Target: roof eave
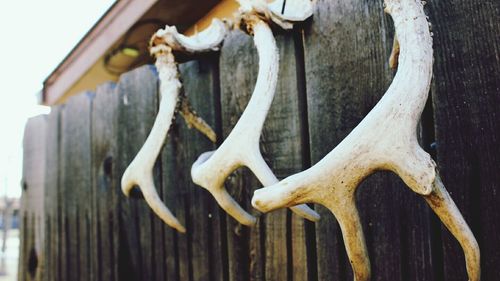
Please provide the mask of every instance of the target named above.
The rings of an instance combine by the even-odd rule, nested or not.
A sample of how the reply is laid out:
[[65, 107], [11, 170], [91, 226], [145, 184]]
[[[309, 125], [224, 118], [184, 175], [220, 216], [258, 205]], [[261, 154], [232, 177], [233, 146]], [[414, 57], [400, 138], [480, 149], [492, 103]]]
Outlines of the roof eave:
[[122, 0], [115, 3], [92, 28], [57, 67], [46, 79], [43, 86], [42, 103], [46, 105], [52, 105], [56, 104], [61, 100], [65, 93], [91, 66], [95, 64], [104, 53], [135, 23], [159, 0]]

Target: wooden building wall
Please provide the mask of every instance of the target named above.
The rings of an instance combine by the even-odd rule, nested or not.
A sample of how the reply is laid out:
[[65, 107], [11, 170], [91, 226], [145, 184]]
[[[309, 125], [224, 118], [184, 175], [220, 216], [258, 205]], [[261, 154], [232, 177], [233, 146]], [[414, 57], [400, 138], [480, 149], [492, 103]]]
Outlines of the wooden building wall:
[[[340, 230], [333, 216], [322, 206], [314, 206], [323, 217], [317, 224], [306, 222], [285, 209], [261, 216], [252, 228], [240, 225], [219, 208], [209, 193], [193, 184], [190, 178], [190, 167], [199, 154], [216, 147], [196, 132], [188, 129], [180, 118], [175, 121], [155, 170], [156, 185], [163, 200], [187, 228], [187, 234], [181, 234], [164, 225], [151, 211], [143, 200], [123, 197], [119, 185], [121, 175], [143, 143], [153, 123], [158, 104], [158, 79], [154, 67], [146, 66], [122, 75], [119, 83], [102, 85], [95, 93], [84, 93], [53, 109], [46, 121], [46, 143], [44, 173], [44, 245], [36, 253], [44, 268], [39, 276], [23, 274], [29, 267], [30, 244], [25, 241], [35, 234], [25, 210], [19, 280], [242, 280], [352, 280], [352, 271], [344, 249]], [[431, 93], [419, 130], [422, 145], [437, 161], [444, 183], [478, 239], [482, 256], [482, 280], [500, 281], [500, 203], [500, 2], [493, 0], [433, 0], [428, 3], [427, 12], [433, 25], [435, 56], [434, 75]], [[280, 179], [300, 171], [319, 161], [351, 131], [380, 99], [395, 74], [387, 66], [393, 35], [392, 20], [383, 12], [382, 1], [344, 0], [318, 0], [313, 19], [289, 33], [276, 33], [280, 54], [280, 72], [277, 92], [261, 138], [262, 150], [266, 160]], [[372, 266], [372, 280], [437, 281], [467, 280], [462, 249], [419, 196], [413, 193], [391, 172], [379, 172], [365, 180], [358, 190], [357, 197]], [[219, 136], [226, 137], [245, 108], [256, 79], [258, 59], [251, 37], [235, 30], [226, 40], [220, 53], [180, 65], [185, 90], [197, 111], [215, 128]], [[260, 185], [247, 169], [241, 169], [229, 177], [226, 184], [233, 196], [249, 211], [252, 192]], [[32, 168], [25, 168], [25, 177], [29, 177]], [[34, 190], [29, 188], [23, 194], [26, 198]]]

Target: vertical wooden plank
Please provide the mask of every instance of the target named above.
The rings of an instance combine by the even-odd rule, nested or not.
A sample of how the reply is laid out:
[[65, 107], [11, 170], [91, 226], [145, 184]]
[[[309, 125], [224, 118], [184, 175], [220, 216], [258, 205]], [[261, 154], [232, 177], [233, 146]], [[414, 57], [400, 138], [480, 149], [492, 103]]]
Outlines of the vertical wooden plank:
[[40, 271], [40, 260], [36, 250], [35, 217], [28, 215], [29, 211], [25, 211], [21, 216], [22, 220], [21, 225], [21, 250], [23, 251], [20, 257], [20, 263], [18, 269], [19, 271], [18, 280], [24, 280], [28, 281], [35, 280], [41, 280]]
[[[280, 61], [279, 78], [275, 97], [265, 124], [261, 141], [261, 149], [265, 158], [278, 178], [283, 178], [302, 170], [304, 162], [302, 151], [304, 141], [308, 142], [308, 139], [302, 139], [302, 123], [300, 111], [300, 106], [305, 106], [299, 98], [300, 90], [297, 79], [297, 53], [303, 50], [295, 50], [294, 33], [275, 35], [280, 54]], [[265, 245], [266, 252], [265, 273], [266, 280], [308, 280], [307, 254], [305, 235], [305, 225], [303, 219], [291, 214], [287, 209], [281, 209], [265, 215], [266, 228]]]
[[116, 182], [115, 167], [114, 163], [120, 156], [116, 153], [117, 125], [117, 111], [119, 99], [115, 89], [116, 85], [112, 82], [98, 87], [93, 101], [92, 112], [92, 186], [94, 190], [93, 194], [92, 233], [92, 280], [118, 280], [118, 262], [119, 232], [118, 225], [119, 199], [122, 195], [119, 188], [119, 183]]
[[[46, 159], [47, 121], [48, 117], [45, 115], [40, 115], [29, 119], [25, 127], [23, 143], [23, 178], [20, 215], [22, 223], [20, 236], [24, 241], [21, 242], [19, 270], [19, 280], [42, 280], [47, 271], [43, 269], [47, 258], [46, 249], [44, 225], [42, 222], [45, 220], [44, 190]], [[3, 213], [4, 224], [8, 224], [10, 221], [9, 217], [12, 211], [10, 207], [13, 202], [6, 199]], [[6, 231], [10, 228], [7, 226]]]
[[[166, 270], [165, 261], [166, 259], [164, 246], [165, 244], [165, 239], [164, 234], [165, 230], [168, 226], [160, 219], [155, 215], [153, 213], [151, 233], [152, 238], [151, 240], [152, 250], [151, 254], [152, 258], [153, 280], [162, 281], [166, 281]], [[154, 182], [158, 192], [160, 198], [163, 196], [164, 192], [162, 184], [162, 177], [163, 167], [162, 165], [161, 152], [154, 168]]]
[[[178, 204], [176, 196], [176, 181], [177, 163], [176, 159], [177, 155], [176, 143], [177, 127], [174, 123], [170, 129], [166, 142], [161, 155], [162, 167], [162, 189], [163, 201], [173, 213], [175, 212], [177, 204]], [[181, 280], [179, 276], [179, 258], [177, 238], [179, 234], [175, 229], [165, 226], [163, 235], [165, 259], [164, 263], [165, 267], [166, 280], [170, 281], [175, 280]]]
[[[224, 263], [222, 256], [223, 249], [220, 232], [220, 211], [215, 201], [208, 192], [192, 183], [190, 172], [191, 166], [201, 153], [215, 149], [215, 145], [197, 131], [187, 128], [183, 121], [179, 121], [180, 125], [176, 139], [178, 147], [184, 148], [177, 151], [181, 154], [176, 156], [180, 160], [178, 179], [182, 179], [176, 186], [181, 189], [187, 190], [186, 212], [189, 218], [186, 225], [188, 233], [190, 254], [190, 261], [192, 268], [192, 280], [223, 280], [223, 271]], [[215, 128], [221, 126], [217, 123], [216, 110], [218, 106], [214, 103], [219, 103], [218, 81], [218, 55], [212, 54], [197, 61], [186, 63], [180, 66], [184, 89], [193, 107], [201, 117]]]
[[[444, 184], [468, 223], [478, 241], [481, 252], [481, 280], [500, 280], [500, 272], [498, 268], [500, 261], [500, 244], [498, 240], [499, 225], [493, 222], [500, 222], [500, 192], [498, 167], [500, 166], [500, 155], [498, 151], [500, 136], [500, 92], [500, 37], [500, 3], [496, 1], [461, 1], [431, 1], [428, 9], [433, 26], [435, 55], [433, 94], [438, 163]], [[446, 229], [443, 229], [444, 280], [467, 280], [462, 249]]]
[[[117, 152], [119, 156], [116, 162], [116, 181], [118, 185], [125, 170], [142, 146], [150, 131], [157, 111], [157, 75], [153, 66], [143, 66], [121, 76], [116, 90], [119, 97], [118, 116]], [[153, 251], [152, 232], [152, 220], [160, 220], [151, 211], [145, 201], [132, 198], [126, 198], [121, 194], [120, 220], [119, 257], [119, 280], [152, 280], [154, 273], [153, 266], [155, 265]]]
[[60, 117], [63, 106], [53, 106], [47, 118], [46, 158], [45, 182], [44, 187], [45, 191], [44, 200], [46, 223], [45, 233], [46, 241], [46, 272], [44, 280], [48, 281], [55, 280], [62, 280], [61, 273], [61, 255], [60, 251], [61, 235], [61, 230], [59, 222], [60, 214], [60, 202], [58, 199], [58, 193], [60, 177], [60, 167], [59, 163], [60, 155], [59, 151], [60, 145]]
[[27, 279], [27, 264], [26, 260], [28, 255], [26, 254], [27, 250], [28, 239], [27, 236], [27, 218], [24, 214], [20, 214], [20, 220], [19, 224], [20, 228], [20, 246], [18, 270], [18, 280], [23, 281]]
[[27, 279], [25, 280], [32, 281], [40, 280], [41, 266], [41, 260], [37, 249], [36, 224], [36, 216], [27, 216], [27, 229], [29, 229], [27, 234], [28, 238], [27, 257]]
[[92, 182], [91, 173], [91, 104], [94, 93], [83, 93], [75, 96], [69, 99], [65, 106], [61, 116], [61, 146], [62, 188], [64, 212], [66, 227], [65, 235], [67, 251], [65, 257], [68, 263], [66, 274], [66, 278], [73, 280], [89, 280], [90, 276], [90, 222]]
[[[313, 163], [318, 161], [330, 151], [358, 124], [377, 102], [388, 87], [392, 78], [387, 62], [392, 44], [392, 21], [383, 12], [382, 1], [318, 1], [312, 22], [305, 30], [305, 66], [311, 146], [311, 159]], [[371, 262], [372, 280], [423, 280], [407, 274], [417, 267], [427, 277], [432, 271], [431, 262], [428, 252], [423, 251], [417, 252], [423, 256], [406, 258], [412, 248], [430, 249], [429, 224], [419, 225], [424, 230], [412, 233], [404, 229], [406, 224], [414, 224], [426, 221], [428, 212], [426, 207], [413, 199], [412, 194], [404, 184], [392, 174], [385, 172], [375, 174], [362, 183], [358, 191], [357, 198]], [[334, 279], [347, 280], [352, 279], [352, 270], [345, 252], [339, 227], [328, 210], [318, 207], [323, 219], [316, 225], [317, 245], [318, 280], [330, 280]], [[409, 234], [415, 235], [416, 239], [401, 238]]]
[[[152, 238], [151, 242], [152, 246], [152, 254], [153, 271], [153, 280], [162, 281], [166, 281], [166, 268], [165, 261], [166, 259], [164, 246], [165, 244], [165, 239], [164, 234], [165, 230], [168, 226], [161, 220], [154, 216], [152, 220], [152, 225], [151, 234]], [[161, 153], [155, 167], [155, 185], [157, 188], [160, 198], [162, 197], [164, 193], [162, 183], [162, 164]]]
[[[364, 100], [360, 87], [368, 88], [364, 82], [372, 80], [370, 68], [373, 59], [365, 49], [366, 31], [379, 26], [378, 22], [374, 27], [362, 22], [365, 15], [362, 8], [366, 4], [353, 1], [318, 1], [312, 24], [306, 29], [305, 44], [305, 60], [308, 100], [309, 121], [311, 144], [311, 158], [313, 163], [318, 161], [339, 143], [362, 118], [369, 109], [367, 105], [363, 104]], [[318, 280], [331, 280], [335, 279], [346, 280], [351, 279], [345, 275], [351, 271], [347, 269], [346, 256], [339, 226], [329, 211], [325, 208], [319, 206], [318, 210], [323, 217], [316, 227], [317, 241]], [[379, 85], [373, 85], [368, 89], [368, 102], [375, 91], [374, 87]], [[368, 41], [369, 48], [378, 48]], [[374, 255], [370, 252], [373, 270]], [[365, 234], [367, 238], [373, 237], [369, 232]], [[356, 38], [359, 31], [361, 39]]]
[[[292, 229], [293, 280], [317, 280], [317, 263], [316, 242], [315, 223], [309, 221], [296, 217], [291, 220]], [[300, 170], [305, 170], [311, 166], [310, 141], [308, 117], [307, 89], [304, 56], [304, 32], [303, 25], [295, 25], [293, 34], [295, 54], [296, 81], [298, 98], [298, 110], [296, 114], [299, 116], [300, 132], [301, 138], [300, 149], [302, 165]]]
[[19, 219], [19, 229], [20, 233], [19, 236], [20, 241], [19, 248], [19, 255], [18, 259], [19, 263], [18, 264], [17, 279], [20, 281], [26, 280], [24, 275], [26, 271], [25, 266], [23, 262], [25, 259], [26, 254], [25, 253], [26, 243], [25, 232], [26, 234], [24, 220], [24, 216], [20, 212]]
[[[178, 121], [171, 126], [171, 130], [169, 136], [173, 138], [173, 147], [172, 156], [175, 162], [174, 166], [175, 168], [171, 184], [168, 193], [171, 201], [174, 198], [175, 202], [173, 205], [168, 205], [174, 212], [174, 214], [183, 226], [187, 228], [190, 223], [189, 209], [191, 208], [189, 194], [186, 186], [191, 186], [191, 181], [188, 166], [185, 162], [189, 152], [182, 132], [182, 126]], [[191, 260], [192, 256], [191, 249], [191, 231], [187, 230], [185, 234], [174, 232], [177, 251], [177, 271], [179, 280], [193, 280], [193, 272]]]
[[[245, 228], [234, 223], [232, 218], [228, 218], [228, 241], [230, 265], [230, 280], [244, 280], [247, 275], [258, 280], [262, 278], [270, 280], [286, 280], [293, 277], [299, 280], [308, 276], [304, 221], [293, 216], [293, 227], [286, 210], [280, 210], [265, 216], [257, 226], [251, 229], [248, 234], [244, 232]], [[297, 67], [295, 63], [295, 50], [292, 35], [277, 35], [277, 40], [281, 55], [280, 78], [275, 99], [264, 128], [261, 148], [265, 157], [280, 178], [299, 171], [303, 168], [301, 130], [299, 108], [299, 94], [297, 88]], [[221, 94], [224, 130], [227, 136], [245, 107], [254, 87], [258, 63], [258, 58], [251, 37], [235, 31], [225, 42], [221, 57]], [[261, 186], [251, 175], [242, 175], [239, 170], [229, 181], [236, 185], [230, 184], [229, 189], [237, 189], [232, 191], [251, 211], [251, 207], [246, 200], [251, 197], [252, 191], [248, 188], [255, 188]], [[248, 261], [241, 258], [248, 251]], [[237, 255], [233, 261], [231, 255]]]
[[[220, 64], [221, 104], [223, 132], [224, 138], [228, 135], [246, 106], [254, 87], [258, 65], [257, 53], [253, 45], [252, 38], [239, 31], [233, 31], [226, 39], [221, 51]], [[254, 227], [250, 228], [237, 223], [233, 218], [228, 216], [227, 225], [229, 280], [264, 280], [264, 241], [265, 225], [261, 216]], [[253, 193], [253, 189], [259, 186], [258, 182], [252, 174], [246, 169], [240, 169], [231, 176], [227, 181], [226, 187], [231, 195], [247, 210], [254, 215], [258, 215], [251, 207], [250, 201]]]
[[66, 104], [61, 108], [60, 119], [60, 146], [59, 151], [60, 155], [59, 159], [60, 171], [59, 170], [60, 176], [58, 192], [58, 199], [60, 203], [59, 219], [60, 231], [60, 252], [61, 276], [61, 280], [72, 278], [69, 276], [70, 262], [72, 261], [69, 241], [68, 210], [68, 205], [75, 205], [75, 202], [70, 202], [66, 195], [66, 174], [70, 174], [66, 165], [67, 161], [68, 145], [64, 143], [65, 130], [63, 128], [63, 121]]
[[[261, 150], [268, 163], [271, 163], [271, 168], [275, 173], [277, 177], [282, 177], [288, 174], [287, 168], [296, 161], [293, 151], [293, 136], [288, 135], [294, 133], [293, 128], [294, 122], [292, 113], [294, 108], [293, 99], [296, 95], [293, 85], [293, 79], [290, 79], [290, 75], [294, 78], [294, 68], [293, 43], [290, 48], [291, 39], [280, 36], [276, 39], [280, 55], [280, 63], [279, 80], [273, 103], [266, 121], [261, 139]], [[282, 209], [265, 215], [265, 227], [266, 231], [265, 242], [265, 278], [271, 280], [289, 280], [289, 269], [288, 259], [287, 238], [287, 209]]]

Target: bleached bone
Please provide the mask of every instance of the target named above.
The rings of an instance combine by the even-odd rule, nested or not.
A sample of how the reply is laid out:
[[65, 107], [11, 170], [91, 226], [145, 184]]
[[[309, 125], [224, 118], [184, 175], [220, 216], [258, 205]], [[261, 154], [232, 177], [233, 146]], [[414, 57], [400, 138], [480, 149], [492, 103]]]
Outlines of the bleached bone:
[[266, 18], [271, 20], [282, 28], [285, 29], [292, 29], [294, 23], [301, 22], [312, 16], [313, 12], [313, 3], [309, 0], [276, 0], [270, 3], [265, 0], [238, 0], [240, 7], [239, 12], [242, 14], [246, 14], [257, 13], [262, 15]]
[[291, 22], [301, 22], [312, 16], [313, 12], [313, 3], [309, 0], [277, 0], [272, 2], [267, 5], [268, 8], [271, 12], [274, 17], [282, 21]]
[[[181, 232], [185, 232], [185, 228], [180, 223], [163, 203], [157, 193], [153, 178], [153, 167], [165, 140], [177, 107], [179, 94], [182, 86], [179, 80], [179, 73], [172, 50], [190, 52], [204, 52], [218, 49], [227, 31], [225, 24], [218, 20], [214, 20], [210, 28], [192, 37], [187, 37], [177, 33], [176, 27], [167, 27], [157, 32], [152, 38], [150, 51], [156, 58], [156, 66], [159, 74], [160, 84], [160, 100], [159, 112], [145, 143], [124, 173], [121, 182], [122, 190], [127, 197], [134, 186], [139, 186], [146, 201], [152, 209], [165, 223]], [[183, 102], [181, 108], [181, 112], [186, 118], [188, 125], [192, 125], [214, 140], [215, 134], [207, 124], [190, 110], [188, 105]]]
[[[254, 40], [259, 56], [259, 70], [256, 85], [248, 105], [235, 126], [229, 135], [217, 150], [201, 154], [192, 166], [191, 173], [193, 181], [209, 191], [223, 209], [241, 223], [247, 225], [255, 224], [256, 219], [248, 213], [229, 195], [224, 186], [225, 179], [235, 170], [243, 166], [249, 167], [263, 185], [270, 185], [279, 182], [262, 157], [259, 146], [259, 141], [263, 125], [274, 96], [277, 82], [279, 63], [279, 53], [271, 29], [262, 19], [254, 15], [246, 16], [245, 22], [248, 28], [253, 31]], [[305, 205], [290, 208], [296, 213], [310, 220], [317, 221], [320, 215]]]
[[183, 51], [189, 53], [195, 53], [213, 51], [219, 50], [221, 44], [227, 33], [228, 29], [225, 23], [218, 19], [213, 19], [211, 25], [201, 32], [198, 33], [193, 36], [186, 36], [178, 32], [176, 26], [167, 26], [163, 29], [158, 30], [155, 34], [152, 39], [154, 41], [160, 42], [170, 47], [175, 51]]
[[469, 227], [439, 178], [434, 161], [418, 144], [416, 130], [421, 114], [427, 99], [432, 75], [433, 56], [432, 39], [421, 2], [413, 0], [385, 0], [385, 11], [392, 16], [400, 45], [399, 68], [391, 85], [383, 97], [362, 121], [344, 140], [319, 162], [307, 170], [289, 177], [276, 184], [255, 191], [252, 203], [254, 207], [264, 212], [283, 207], [312, 202], [324, 205], [334, 214], [341, 228], [347, 252], [353, 268], [355, 280], [359, 281], [370, 280], [370, 265], [360, 220], [355, 202], [355, 191], [361, 181], [369, 175], [378, 170], [389, 170], [397, 173], [413, 191], [423, 196], [429, 205], [459, 242], [464, 251], [469, 281], [480, 281], [480, 254], [478, 245]]

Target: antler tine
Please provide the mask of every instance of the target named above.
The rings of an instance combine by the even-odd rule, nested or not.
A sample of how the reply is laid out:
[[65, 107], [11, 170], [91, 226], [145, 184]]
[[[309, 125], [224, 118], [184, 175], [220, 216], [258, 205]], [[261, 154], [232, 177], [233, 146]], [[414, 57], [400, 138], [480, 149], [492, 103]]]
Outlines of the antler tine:
[[152, 129], [143, 146], [123, 174], [121, 183], [123, 193], [128, 196], [132, 188], [137, 184], [141, 190], [147, 203], [153, 210], [165, 223], [181, 232], [185, 232], [185, 228], [180, 223], [164, 205], [158, 195], [154, 186], [153, 171], [154, 164], [164, 142], [173, 117], [177, 102], [177, 98], [181, 87], [178, 77], [177, 68], [170, 48], [166, 46], [157, 47], [156, 66], [158, 70], [160, 78], [160, 84], [161, 100], [158, 114]]
[[445, 188], [438, 174], [433, 184], [433, 192], [430, 194], [424, 197], [427, 202], [443, 223], [459, 242], [464, 251], [465, 255], [467, 271], [470, 280], [473, 281], [480, 280], [480, 251], [479, 246], [472, 232], [455, 204]]
[[431, 158], [417, 143], [416, 128], [428, 95], [432, 74], [433, 55], [431, 34], [421, 2], [417, 0], [385, 0], [386, 10], [393, 18], [400, 47], [399, 66], [396, 76], [384, 96], [374, 108], [346, 138], [324, 158], [308, 170], [289, 177], [277, 184], [256, 190], [252, 202], [253, 206], [263, 212], [309, 202], [315, 202], [326, 206], [338, 218], [346, 244], [346, 248], [353, 267], [354, 274], [357, 281], [369, 280], [369, 263], [361, 227], [354, 200], [354, 193], [359, 184], [365, 177], [378, 170], [390, 170], [398, 174], [413, 191], [423, 196], [428, 203], [459, 242], [464, 250], [470, 281], [480, 281], [480, 255], [476, 240], [462, 216], [443, 186], [436, 171], [436, 165]]
[[[256, 15], [244, 15], [247, 27], [253, 31], [255, 44], [259, 55], [259, 70], [255, 88], [247, 107], [228, 137], [216, 151], [202, 154], [192, 167], [191, 174], [194, 182], [211, 192], [214, 197], [225, 211], [241, 223], [247, 225], [255, 224], [255, 218], [241, 208], [236, 201], [230, 198], [224, 186], [225, 179], [235, 170], [243, 166], [248, 166], [265, 186], [279, 182], [262, 157], [259, 147], [259, 141], [263, 125], [273, 99], [277, 82], [279, 61], [278, 50], [270, 27]], [[319, 215], [304, 204], [291, 209], [302, 216], [315, 221], [319, 219]]]
[[[134, 186], [138, 186], [141, 190], [147, 203], [152, 209], [165, 223], [181, 232], [187, 231], [163, 203], [157, 193], [153, 178], [153, 168], [168, 133], [178, 102], [179, 94], [182, 86], [179, 77], [179, 73], [172, 50], [187, 52], [203, 52], [215, 50], [219, 47], [227, 31], [225, 24], [216, 19], [208, 29], [192, 37], [187, 37], [178, 33], [175, 27], [167, 26], [152, 36], [150, 52], [156, 57], [156, 66], [159, 74], [160, 84], [160, 102], [159, 111], [152, 128], [143, 146], [123, 174], [121, 184], [123, 193], [128, 196]], [[183, 114], [192, 117], [194, 125], [202, 130], [207, 136], [215, 138], [215, 134], [205, 122], [195, 115], [191, 116], [189, 111]]]

